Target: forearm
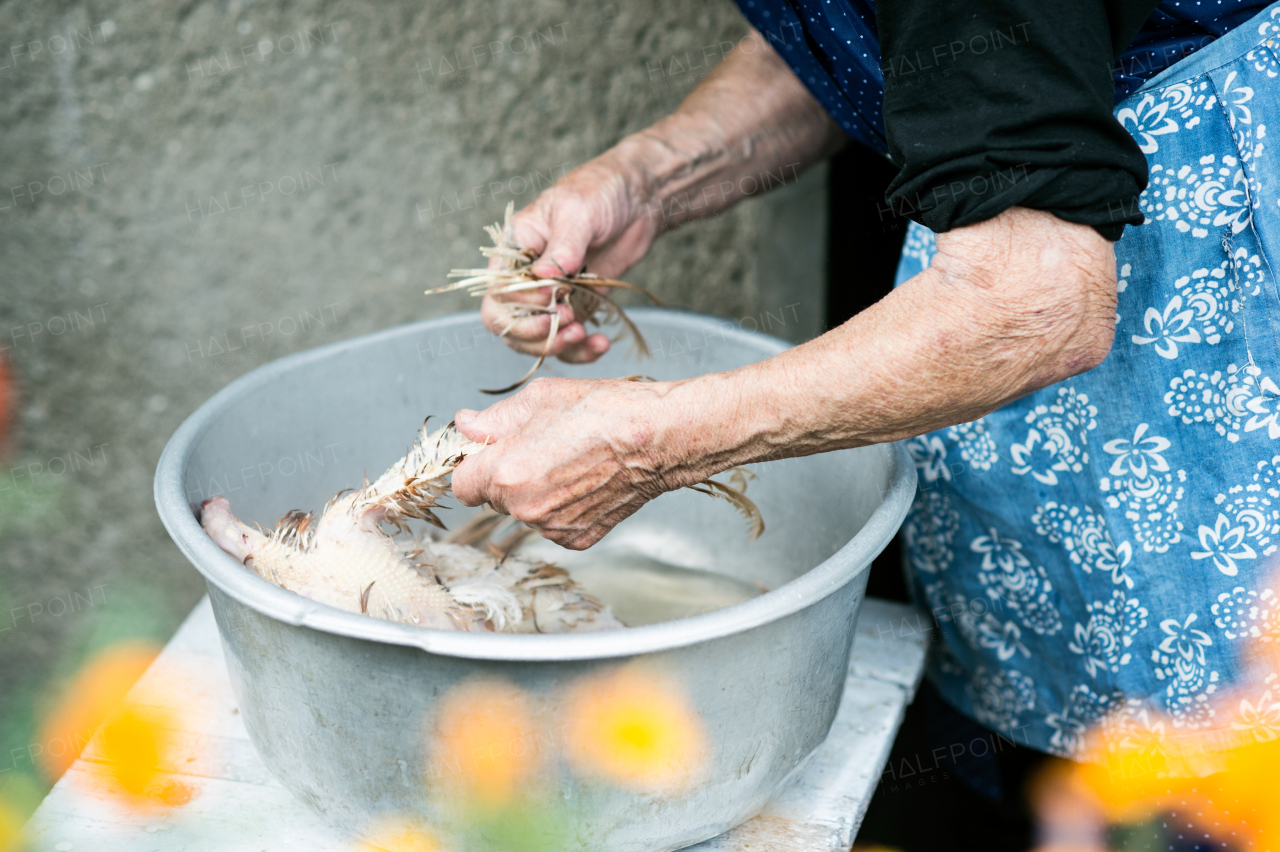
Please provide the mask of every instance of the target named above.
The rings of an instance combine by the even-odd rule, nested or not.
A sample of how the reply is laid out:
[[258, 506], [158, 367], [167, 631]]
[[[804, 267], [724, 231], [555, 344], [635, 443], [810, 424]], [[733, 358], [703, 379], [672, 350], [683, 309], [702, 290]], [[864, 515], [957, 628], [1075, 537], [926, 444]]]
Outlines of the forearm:
[[[896, 440], [980, 417], [1014, 399], [1094, 367], [1109, 352], [1114, 326], [1115, 280], [1110, 244], [1085, 227], [1057, 222], [1049, 232], [1035, 232], [1024, 220], [1053, 217], [1014, 209], [1000, 219], [1008, 232], [1034, 247], [1036, 261], [995, 267], [995, 275], [984, 275], [982, 263], [958, 262], [941, 247], [933, 266], [839, 328], [772, 359], [737, 370], [671, 384], [654, 412], [652, 449], [664, 481], [682, 486], [734, 465]], [[1077, 238], [1088, 244], [1087, 259], [1066, 242]]]
[[839, 149], [846, 141], [844, 134], [770, 46], [760, 35], [743, 42], [688, 96], [675, 113], [625, 139], [603, 156], [624, 174], [631, 197], [648, 208], [661, 231], [687, 220], [712, 215], [748, 196], [796, 179], [801, 170]]
[[537, 379], [521, 392], [480, 413], [461, 409], [454, 419], [465, 437], [488, 446], [464, 461], [452, 475], [453, 493], [467, 506], [487, 502], [527, 523], [558, 544], [577, 550], [590, 546], [646, 502], [664, 492], [697, 483], [731, 466], [893, 440], [976, 418], [1017, 397], [1092, 368], [1106, 358], [1114, 333], [1117, 282], [1113, 248], [1092, 228], [1062, 221], [1047, 213], [1013, 207], [992, 220], [941, 234], [931, 267], [837, 330], [756, 365], [682, 381], [643, 383], [614, 380]]

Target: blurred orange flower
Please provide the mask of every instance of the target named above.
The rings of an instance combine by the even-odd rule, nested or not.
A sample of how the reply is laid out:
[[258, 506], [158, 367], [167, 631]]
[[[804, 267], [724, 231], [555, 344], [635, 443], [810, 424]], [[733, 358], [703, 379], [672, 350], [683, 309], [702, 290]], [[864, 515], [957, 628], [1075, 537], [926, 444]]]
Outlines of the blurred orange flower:
[[11, 424], [16, 419], [15, 414], [17, 406], [17, 395], [16, 386], [11, 373], [4, 360], [0, 358], [0, 455], [3, 455], [7, 447], [7, 441]]
[[[1040, 787], [1061, 801], [1075, 800], [1092, 807], [1100, 820], [1138, 824], [1160, 814], [1171, 814], [1206, 835], [1241, 850], [1280, 850], [1280, 787], [1273, 782], [1280, 760], [1280, 619], [1271, 619], [1266, 629], [1253, 634], [1241, 659], [1247, 671], [1229, 690], [1213, 698], [1213, 716], [1224, 721], [1214, 728], [1194, 730], [1178, 729], [1171, 718], [1143, 711], [1138, 717], [1121, 714], [1106, 718], [1089, 736], [1080, 763], [1059, 762], [1040, 779]], [[1042, 822], [1056, 819], [1043, 808]]]
[[123, 700], [126, 694], [155, 658], [159, 649], [147, 643], [128, 643], [114, 646], [91, 658], [74, 678], [67, 684], [41, 729], [38, 755], [43, 773], [49, 781], [56, 781], [76, 759], [105, 719]]
[[1252, 736], [1218, 729], [1174, 736], [1153, 733], [1121, 740], [1100, 737], [1090, 761], [1074, 765], [1068, 784], [1077, 785], [1108, 822], [1141, 823], [1159, 814], [1172, 813], [1208, 836], [1238, 844], [1241, 850], [1280, 850], [1280, 790], [1273, 782], [1276, 768], [1280, 766], [1280, 740], [1258, 741]]
[[635, 666], [625, 666], [609, 674], [587, 678], [572, 689], [569, 702], [567, 757], [583, 774], [601, 776], [619, 784], [644, 791], [667, 791], [691, 783], [706, 766], [708, 749], [700, 720], [679, 683], [661, 674]]
[[521, 791], [521, 787], [544, 763], [539, 726], [527, 695], [512, 683], [494, 679], [465, 680], [452, 688], [443, 700], [432, 740], [429, 781], [449, 794], [461, 794], [470, 803], [490, 808], [511, 802]]

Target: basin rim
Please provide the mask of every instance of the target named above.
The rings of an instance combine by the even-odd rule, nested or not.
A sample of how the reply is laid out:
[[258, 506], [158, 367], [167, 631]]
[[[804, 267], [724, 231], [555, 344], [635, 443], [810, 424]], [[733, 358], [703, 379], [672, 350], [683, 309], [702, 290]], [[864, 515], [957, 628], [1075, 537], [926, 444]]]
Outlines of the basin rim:
[[[234, 380], [193, 412], [172, 435], [159, 458], [154, 481], [154, 500], [163, 525], [185, 556], [210, 583], [242, 605], [281, 622], [326, 633], [380, 643], [412, 647], [443, 656], [491, 661], [554, 662], [621, 658], [667, 651], [735, 635], [790, 616], [825, 599], [864, 572], [897, 532], [916, 492], [916, 469], [901, 442], [877, 446], [888, 455], [889, 484], [883, 499], [861, 530], [831, 556], [796, 579], [757, 598], [713, 612], [640, 627], [580, 634], [483, 634], [438, 630], [384, 621], [313, 602], [261, 579], [223, 551], [206, 535], [193, 514], [184, 489], [184, 473], [193, 450], [210, 422], [225, 408], [249, 392], [305, 364], [384, 339], [419, 335], [457, 325], [472, 326], [480, 322], [479, 311], [454, 314], [399, 326], [296, 353], [265, 364]], [[718, 335], [769, 357], [790, 348], [790, 343], [765, 334], [723, 327], [727, 320], [670, 308], [628, 308], [628, 314], [641, 326], [651, 319], [678, 330], [704, 334], [710, 321], [718, 325]]]

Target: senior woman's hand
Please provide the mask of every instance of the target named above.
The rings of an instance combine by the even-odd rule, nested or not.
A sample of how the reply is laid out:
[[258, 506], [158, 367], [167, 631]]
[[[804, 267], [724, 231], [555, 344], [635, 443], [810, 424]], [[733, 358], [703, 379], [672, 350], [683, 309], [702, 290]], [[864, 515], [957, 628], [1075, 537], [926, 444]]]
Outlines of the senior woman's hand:
[[[520, 244], [539, 253], [531, 272], [543, 278], [576, 274], [584, 269], [606, 278], [618, 278], [645, 255], [658, 234], [690, 219], [712, 215], [750, 195], [743, 187], [760, 187], [759, 173], [766, 171], [791, 174], [836, 151], [847, 138], [759, 33], [741, 41], [672, 115], [625, 139], [603, 154], [568, 173], [516, 215], [513, 224]], [[552, 318], [544, 313], [510, 323], [507, 303], [546, 306], [550, 293], [541, 290], [485, 297], [480, 313], [487, 328], [496, 334], [507, 328], [504, 340], [516, 350], [535, 356], [543, 353]], [[610, 348], [606, 335], [589, 333], [569, 306], [561, 305], [559, 330], [547, 353], [570, 362], [592, 362]]]
[[[657, 218], [648, 209], [649, 190], [653, 182], [642, 157], [628, 155], [644, 143], [632, 139], [567, 174], [515, 215], [513, 223], [518, 242], [539, 255], [530, 269], [536, 277], [547, 278], [576, 274], [589, 264], [591, 272], [606, 278], [618, 277], [646, 254], [658, 232]], [[481, 309], [482, 321], [492, 334], [508, 328], [504, 339], [514, 350], [538, 356], [544, 351], [551, 320], [550, 315], [540, 314], [511, 322], [505, 305], [515, 303], [545, 307], [550, 295], [545, 288], [509, 294], [485, 296]], [[609, 349], [610, 341], [604, 333], [589, 334], [568, 305], [560, 305], [560, 328], [547, 353], [572, 364], [593, 361]]]
[[613, 380], [578, 380], [542, 377], [535, 380], [516, 395], [480, 412], [463, 409], [454, 418], [459, 431], [473, 440], [492, 444], [461, 463], [452, 476], [452, 491], [463, 504], [474, 506], [488, 501], [495, 509], [527, 522], [547, 538], [570, 549], [585, 549], [656, 495], [691, 482], [684, 463], [693, 449], [671, 425], [681, 421], [664, 403], [674, 385]]
[[932, 266], [841, 327], [773, 358], [736, 370], [675, 382], [644, 383], [541, 378], [517, 395], [480, 412], [458, 411], [457, 427], [472, 440], [492, 442], [489, 448], [464, 460], [453, 474], [454, 492], [466, 506], [489, 502], [525, 522], [555, 542], [575, 550], [589, 547], [644, 503], [663, 492], [700, 481], [734, 465], [900, 439], [980, 417], [1014, 399], [1092, 368], [1107, 356], [1114, 334], [1117, 279], [1112, 245], [1091, 227], [1065, 222], [1048, 213], [1015, 207], [988, 221], [940, 234]]

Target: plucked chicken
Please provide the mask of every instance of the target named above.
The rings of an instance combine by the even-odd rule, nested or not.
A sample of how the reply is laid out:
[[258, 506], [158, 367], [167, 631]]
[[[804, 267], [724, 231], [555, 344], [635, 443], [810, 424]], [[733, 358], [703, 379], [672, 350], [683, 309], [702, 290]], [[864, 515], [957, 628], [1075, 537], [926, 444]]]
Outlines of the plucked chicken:
[[318, 519], [313, 513], [290, 512], [272, 532], [264, 532], [236, 519], [226, 498], [216, 497], [202, 504], [201, 525], [221, 548], [266, 580], [317, 602], [387, 620], [449, 630], [552, 633], [622, 627], [605, 606], [578, 587], [563, 569], [510, 556], [503, 558], [472, 547], [413, 537], [388, 535], [383, 526], [406, 534], [408, 521], [417, 518], [442, 528], [432, 509], [448, 489], [446, 477], [465, 456], [484, 447], [468, 440], [450, 425], [431, 434], [424, 429], [409, 453], [373, 483], [331, 499]]
[[[317, 602], [382, 619], [440, 629], [480, 632], [550, 633], [579, 632], [624, 627], [601, 602], [583, 590], [562, 567], [525, 560], [492, 546], [488, 553], [470, 545], [413, 536], [407, 525], [414, 518], [444, 529], [432, 510], [448, 491], [447, 477], [463, 458], [485, 447], [462, 436], [451, 424], [430, 434], [425, 426], [410, 451], [372, 484], [334, 496], [317, 519], [313, 512], [290, 512], [270, 533], [236, 519], [226, 497], [215, 497], [202, 503], [201, 526], [221, 548], [264, 579]], [[746, 471], [734, 471], [728, 484], [709, 480], [693, 488], [731, 502], [749, 519], [753, 538], [764, 528], [757, 509], [745, 495]]]

